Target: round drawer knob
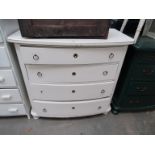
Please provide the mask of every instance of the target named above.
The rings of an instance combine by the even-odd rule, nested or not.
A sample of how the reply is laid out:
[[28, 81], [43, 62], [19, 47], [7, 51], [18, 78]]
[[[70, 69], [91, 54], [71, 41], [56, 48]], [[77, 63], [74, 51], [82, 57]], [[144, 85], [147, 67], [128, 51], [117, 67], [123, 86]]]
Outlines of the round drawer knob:
[[105, 90], [103, 88], [101, 91], [101, 94], [104, 94], [105, 92]]
[[76, 74], [76, 72], [72, 72], [72, 75], [75, 76]]
[[103, 74], [104, 76], [108, 75], [108, 71], [104, 71]]
[[47, 109], [45, 108], [42, 109], [43, 112], [47, 112]]
[[98, 106], [98, 110], [102, 109], [102, 107], [100, 106]]
[[39, 56], [35, 54], [33, 57], [33, 58], [35, 61], [39, 60]]
[[114, 58], [114, 53], [110, 53], [109, 57], [110, 59]]
[[73, 56], [75, 59], [78, 58], [78, 54], [76, 53], [74, 54], [73, 55]]
[[72, 93], [75, 93], [77, 91], [73, 90], [72, 89]]
[[38, 77], [42, 77], [42, 73], [40, 72], [38, 72], [37, 75]]

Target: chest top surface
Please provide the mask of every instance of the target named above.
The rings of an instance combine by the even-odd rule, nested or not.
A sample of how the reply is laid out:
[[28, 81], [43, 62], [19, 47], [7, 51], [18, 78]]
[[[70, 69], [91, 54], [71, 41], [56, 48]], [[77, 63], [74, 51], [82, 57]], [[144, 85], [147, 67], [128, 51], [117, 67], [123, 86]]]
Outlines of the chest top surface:
[[86, 47], [97, 47], [114, 46], [120, 46], [133, 44], [134, 40], [134, 39], [130, 37], [115, 29], [110, 29], [109, 32], [108, 39], [57, 39], [53, 38], [47, 39], [38, 39], [26, 38], [22, 37], [20, 31], [18, 31], [12, 34], [8, 37], [8, 42], [20, 44], [27, 45], [38, 45], [43, 46], [41, 45], [54, 46], [64, 46], [62, 47], [69, 46]]

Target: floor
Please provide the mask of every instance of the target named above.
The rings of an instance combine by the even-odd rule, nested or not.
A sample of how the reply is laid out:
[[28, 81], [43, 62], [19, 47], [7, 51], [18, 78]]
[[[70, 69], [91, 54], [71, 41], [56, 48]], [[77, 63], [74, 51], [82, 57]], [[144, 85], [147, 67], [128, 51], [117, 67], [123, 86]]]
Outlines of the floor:
[[61, 134], [74, 135], [72, 134], [81, 135], [94, 135], [115, 134], [155, 134], [155, 111], [149, 111], [149, 112], [127, 113], [121, 113], [117, 115], [113, 115], [112, 112], [105, 116], [104, 115], [100, 115], [91, 117], [74, 119], [43, 119], [43, 118], [36, 120], [32, 119], [28, 120], [28, 119], [24, 117], [4, 118], [0, 118], [0, 133], [1, 135], [6, 134], [12, 135], [23, 134], [25, 135], [30, 134], [49, 134], [56, 135]]

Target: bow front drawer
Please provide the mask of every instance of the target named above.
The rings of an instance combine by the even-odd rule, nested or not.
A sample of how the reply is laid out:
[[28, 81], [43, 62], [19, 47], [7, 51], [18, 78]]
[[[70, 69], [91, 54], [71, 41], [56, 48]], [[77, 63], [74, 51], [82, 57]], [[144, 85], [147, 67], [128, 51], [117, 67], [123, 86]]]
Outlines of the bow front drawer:
[[118, 65], [116, 64], [96, 64], [92, 65], [27, 65], [27, 67], [28, 77], [31, 83], [37, 83], [41, 84], [42, 83], [46, 84], [53, 83], [64, 83], [83, 82], [90, 82], [97, 81], [114, 80], [116, 73]]
[[60, 102], [44, 101], [40, 101], [34, 100], [32, 106], [33, 110], [38, 112], [37, 113], [37, 114], [42, 117], [76, 117], [94, 115], [102, 113], [106, 113], [110, 111], [110, 98], [104, 98], [106, 99], [91, 100], [85, 101], [67, 102]]
[[49, 85], [31, 85], [32, 94], [31, 92], [31, 94], [33, 99], [46, 100], [59, 101], [63, 101], [68, 100], [66, 101], [79, 100], [84, 100], [101, 98], [108, 97], [110, 96], [113, 88], [114, 82], [109, 82], [105, 83], [81, 84], [70, 84], [64, 85], [60, 84], [56, 85], [51, 84]]
[[13, 74], [11, 70], [0, 70], [0, 88], [15, 87], [16, 85], [16, 84]]
[[20, 103], [21, 101], [21, 97], [19, 91], [20, 90], [14, 89], [0, 89], [0, 103]]
[[28, 47], [20, 46], [20, 50], [21, 52], [22, 58], [25, 64], [87, 64], [98, 63], [113, 62], [117, 62], [123, 59], [121, 58], [124, 57], [126, 49], [126, 47], [121, 47], [97, 48], [55, 48], [35, 47]]

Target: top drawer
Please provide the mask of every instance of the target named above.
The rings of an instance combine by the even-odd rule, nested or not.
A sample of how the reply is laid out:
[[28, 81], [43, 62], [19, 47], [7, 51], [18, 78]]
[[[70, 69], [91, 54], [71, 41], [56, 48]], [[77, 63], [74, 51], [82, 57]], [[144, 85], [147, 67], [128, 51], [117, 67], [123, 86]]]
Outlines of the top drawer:
[[86, 64], [112, 62], [116, 62], [122, 60], [123, 57], [125, 56], [126, 46], [121, 47], [105, 48], [55, 48], [35, 47], [27, 47], [21, 46], [20, 49], [22, 57], [23, 60], [25, 64]]

